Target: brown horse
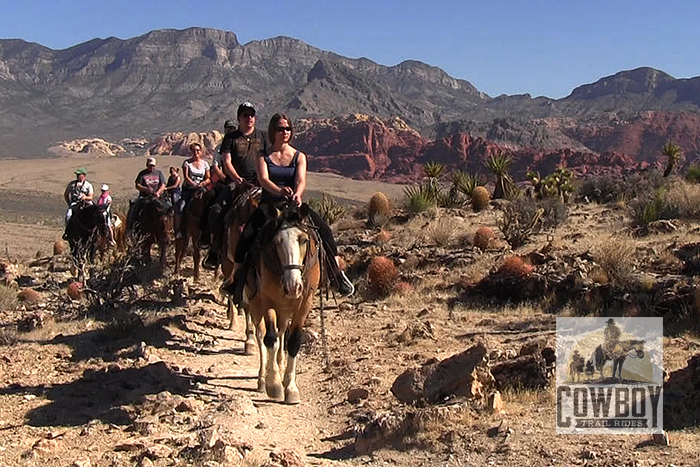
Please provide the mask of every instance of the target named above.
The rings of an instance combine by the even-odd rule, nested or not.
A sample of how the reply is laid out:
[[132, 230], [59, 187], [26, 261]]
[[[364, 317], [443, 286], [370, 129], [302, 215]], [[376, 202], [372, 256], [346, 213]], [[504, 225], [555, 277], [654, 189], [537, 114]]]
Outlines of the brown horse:
[[[281, 210], [270, 208], [269, 219], [261, 231], [259, 254], [252, 253], [254, 268], [250, 268], [246, 285], [246, 293], [249, 298], [250, 313], [255, 325], [260, 358], [258, 378], [258, 391], [264, 387], [269, 397], [280, 400], [284, 394], [284, 401], [289, 404], [300, 403], [300, 398], [295, 379], [297, 355], [301, 346], [302, 328], [311, 308], [320, 279], [320, 241], [308, 218], [308, 206], [303, 204], [301, 208], [286, 207]], [[284, 362], [284, 338], [286, 334], [287, 338], [286, 350], [287, 358], [284, 379], [280, 381], [279, 368]]]
[[[138, 215], [135, 219], [135, 222], [131, 233], [139, 237], [139, 242], [141, 246], [143, 256], [148, 264], [151, 260], [151, 248], [154, 243], [158, 243], [160, 251], [160, 263], [163, 268], [166, 266], [166, 260], [167, 246], [170, 240], [172, 225], [172, 218], [169, 214], [165, 204], [153, 195], [144, 199], [137, 200], [141, 205]], [[130, 210], [134, 208], [135, 204], [131, 204]]]
[[[251, 184], [246, 183], [237, 187], [233, 194], [233, 203], [228, 212], [225, 219], [226, 231], [226, 239], [222, 256], [223, 260], [221, 266], [224, 283], [232, 281], [235, 250], [244, 227], [251, 215], [258, 207], [262, 189]], [[255, 345], [254, 332], [250, 315], [245, 311], [246, 305], [237, 310], [232, 300], [229, 297], [227, 315], [229, 319], [229, 329], [235, 329], [238, 314], [244, 315], [246, 323], [244, 353], [251, 356], [255, 351]]]
[[117, 251], [122, 252], [126, 251], [126, 217], [123, 213], [119, 212], [115, 212], [113, 219], [113, 233]]
[[180, 238], [176, 238], [175, 245], [176, 250], [175, 255], [175, 274], [180, 276], [180, 265], [183, 257], [187, 250], [189, 240], [192, 239], [193, 251], [194, 270], [193, 277], [195, 282], [198, 282], [200, 277], [200, 266], [201, 252], [198, 243], [201, 233], [200, 225], [201, 219], [205, 214], [207, 202], [205, 190], [197, 190], [190, 199], [183, 214], [184, 229], [184, 234]]

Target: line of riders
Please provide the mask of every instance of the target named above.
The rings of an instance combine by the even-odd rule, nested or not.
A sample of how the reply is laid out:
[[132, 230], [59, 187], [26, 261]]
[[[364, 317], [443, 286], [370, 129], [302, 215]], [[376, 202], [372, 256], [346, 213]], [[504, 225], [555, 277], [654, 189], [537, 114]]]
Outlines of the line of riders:
[[[291, 145], [294, 133], [291, 119], [279, 112], [271, 118], [267, 132], [256, 128], [256, 110], [250, 102], [244, 102], [237, 108], [237, 126], [229, 119], [224, 124], [225, 134], [219, 150], [215, 153], [212, 165], [202, 159], [202, 146], [194, 142], [189, 148], [191, 157], [182, 164], [182, 176], [178, 167], [170, 167], [168, 180], [156, 166], [156, 160], [152, 157], [147, 158], [146, 167], [138, 173], [134, 184], [140, 195], [132, 202], [127, 218], [127, 231], [138, 231], [139, 212], [147, 200], [160, 199], [166, 210], [174, 210], [174, 230], [177, 239], [185, 235], [186, 224], [183, 220], [190, 202], [198, 191], [207, 199], [206, 215], [201, 216], [199, 247], [208, 249], [208, 253], [202, 264], [207, 269], [216, 269], [222, 260], [222, 248], [225, 237], [225, 218], [231, 207], [239, 204], [242, 196], [250, 196], [251, 191], [262, 189], [259, 205], [247, 221], [235, 250], [232, 281], [221, 288], [238, 305], [242, 302], [243, 289], [249, 263], [246, 259], [267, 219], [266, 214], [270, 206], [292, 205], [300, 208], [306, 185], [307, 156]], [[347, 296], [354, 294], [354, 286], [338, 265], [337, 246], [330, 228], [321, 216], [309, 208], [309, 216], [319, 234], [325, 253], [331, 286], [342, 295]], [[77, 209], [93, 203], [94, 192], [91, 184], [86, 180], [87, 172], [83, 167], [75, 171], [76, 179], [69, 184], [64, 195], [68, 208], [66, 215], [67, 225]], [[101, 194], [96, 203], [103, 208], [109, 229], [109, 243], [114, 244], [113, 220], [111, 212], [112, 199], [107, 185], [102, 185]]]

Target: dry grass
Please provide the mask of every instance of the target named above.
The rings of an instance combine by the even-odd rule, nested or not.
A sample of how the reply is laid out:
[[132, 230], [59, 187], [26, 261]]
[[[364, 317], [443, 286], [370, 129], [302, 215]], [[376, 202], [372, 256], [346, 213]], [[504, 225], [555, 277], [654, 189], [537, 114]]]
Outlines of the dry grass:
[[450, 245], [457, 238], [457, 234], [461, 231], [462, 223], [454, 218], [449, 217], [447, 218], [438, 219], [435, 221], [430, 223], [425, 231], [425, 236], [428, 241], [431, 242], [437, 246], [445, 247]]
[[17, 331], [15, 327], [7, 327], [5, 328], [0, 328], [0, 346], [11, 346], [17, 343], [19, 339], [18, 336]]
[[629, 285], [633, 279], [633, 273], [635, 266], [635, 258], [636, 248], [634, 240], [628, 236], [622, 235], [610, 236], [601, 240], [594, 250], [594, 256], [595, 260], [611, 281], [616, 284], [622, 286]]
[[556, 392], [555, 385], [553, 384], [543, 389], [507, 389], [503, 391], [502, 396], [504, 403], [509, 404], [515, 404], [525, 406], [535, 406], [540, 407], [551, 406], [552, 404], [556, 404]]
[[18, 305], [17, 290], [10, 287], [4, 285], [0, 285], [0, 310], [11, 310], [16, 309]]
[[691, 184], [684, 182], [679, 182], [672, 185], [665, 197], [666, 203], [673, 208], [674, 212], [677, 212], [680, 218], [685, 219], [700, 219], [700, 184]]

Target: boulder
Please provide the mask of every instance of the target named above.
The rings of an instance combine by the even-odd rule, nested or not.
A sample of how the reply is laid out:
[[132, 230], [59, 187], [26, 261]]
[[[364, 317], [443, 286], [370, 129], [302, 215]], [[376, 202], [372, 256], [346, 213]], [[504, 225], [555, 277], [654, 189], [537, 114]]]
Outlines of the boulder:
[[487, 349], [483, 343], [479, 343], [461, 353], [448, 358], [440, 362], [431, 362], [419, 368], [413, 368], [407, 370], [394, 380], [391, 390], [395, 397], [404, 403], [411, 404], [418, 402], [436, 403], [448, 398], [456, 396], [462, 396], [479, 399], [483, 398], [487, 389], [493, 384], [493, 378], [489, 372], [486, 362]]
[[501, 390], [508, 389], [538, 389], [543, 388], [549, 384], [552, 371], [552, 367], [546, 363], [545, 359], [540, 354], [526, 355], [499, 363], [491, 368], [491, 373], [495, 379], [497, 387]]
[[663, 405], [664, 429], [677, 430], [700, 425], [700, 353], [689, 359], [687, 366], [671, 373], [663, 388]]

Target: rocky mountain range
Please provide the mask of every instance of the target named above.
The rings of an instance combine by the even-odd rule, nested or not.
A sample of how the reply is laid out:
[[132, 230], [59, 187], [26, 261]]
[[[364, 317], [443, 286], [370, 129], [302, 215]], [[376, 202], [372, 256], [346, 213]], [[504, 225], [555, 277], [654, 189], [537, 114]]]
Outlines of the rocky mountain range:
[[132, 39], [95, 39], [64, 50], [54, 50], [18, 39], [0, 39], [0, 131], [4, 136], [0, 157], [39, 157], [59, 141], [98, 137], [112, 142], [127, 138], [151, 141], [170, 133], [210, 132], [221, 127], [224, 119], [233, 117], [238, 104], [245, 99], [255, 103], [263, 126], [271, 114], [282, 109], [299, 123], [299, 145], [318, 156], [316, 166], [364, 178], [390, 179], [415, 172], [415, 163], [429, 157], [446, 159], [458, 166], [498, 148], [522, 155], [531, 166], [535, 161], [572, 159], [563, 155], [581, 154], [581, 159], [604, 161], [622, 157], [640, 163], [658, 158], [658, 148], [669, 139], [678, 142], [691, 160], [700, 148], [700, 78], [678, 79], [651, 67], [625, 71], [576, 88], [563, 100], [523, 95], [490, 97], [464, 80], [452, 78], [440, 69], [413, 60], [386, 67], [365, 58], [353, 59], [322, 50], [292, 38], [280, 37], [240, 44], [233, 32], [199, 28], [182, 30], [158, 30]]

